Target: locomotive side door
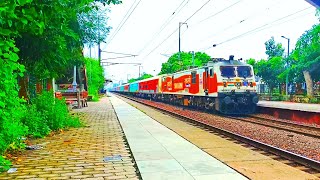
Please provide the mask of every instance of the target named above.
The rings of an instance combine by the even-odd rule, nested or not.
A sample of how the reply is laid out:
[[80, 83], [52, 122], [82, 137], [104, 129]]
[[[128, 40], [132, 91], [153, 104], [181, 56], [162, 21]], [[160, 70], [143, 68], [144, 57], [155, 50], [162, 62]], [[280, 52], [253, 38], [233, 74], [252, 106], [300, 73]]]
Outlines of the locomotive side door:
[[208, 88], [209, 84], [208, 86], [209, 80], [209, 75], [208, 77], [209, 72], [209, 68], [207, 67], [206, 66], [203, 78], [203, 88], [206, 96], [207, 94], [208, 96]]

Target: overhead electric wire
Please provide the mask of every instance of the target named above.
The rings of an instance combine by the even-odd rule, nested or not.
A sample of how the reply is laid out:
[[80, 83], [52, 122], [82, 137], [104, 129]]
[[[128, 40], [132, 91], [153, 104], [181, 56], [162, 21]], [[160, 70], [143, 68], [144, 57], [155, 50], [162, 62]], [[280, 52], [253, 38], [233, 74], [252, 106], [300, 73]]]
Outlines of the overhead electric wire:
[[[107, 58], [107, 60], [110, 59], [118, 59], [122, 58], [135, 57], [137, 55], [128, 55], [124, 56], [121, 56], [117, 57]], [[106, 60], [105, 58], [104, 60]]]
[[110, 40], [119, 29], [121, 25], [128, 15], [133, 7], [134, 7], [134, 3], [135, 4], [137, 0], [135, 0], [132, 4], [127, 12], [120, 22], [113, 34], [111, 35]]
[[244, 0], [238, 0], [238, 1], [223, 9], [212, 15], [211, 15], [208, 17], [204, 19], [197, 23], [198, 24], [203, 22], [221, 13], [225, 11], [234, 6]]
[[[227, 10], [240, 2], [244, 0], [240, 0], [236, 2], [227, 7], [212, 15], [208, 17], [203, 20], [201, 20], [201, 21], [191, 25], [189, 25], [189, 29], [195, 25], [197, 25], [203, 22], [208, 19], [218, 15], [219, 14]], [[167, 53], [169, 49], [170, 49], [172, 45], [170, 45], [170, 47], [164, 52]], [[183, 35], [185, 31], [184, 31], [181, 36]]]
[[[139, 1], [135, 6], [128, 16], [121, 25], [119, 23], [119, 26], [118, 26], [116, 31], [106, 44], [106, 46], [110, 43], [119, 32], [122, 28], [123, 26], [127, 21], [135, 10], [142, 0], [139, 0]], [[127, 15], [130, 10], [132, 6], [131, 6], [129, 10], [126, 15]], [[135, 1], [136, 3], [136, 0]]]
[[[166, 38], [159, 44], [147, 54], [144, 58], [148, 56], [152, 53], [159, 47], [168, 39], [176, 32], [177, 32], [179, 28], [178, 28], [175, 30]], [[185, 23], [189, 20], [196, 14], [205, 6], [212, 0], [209, 0], [205, 3], [197, 10], [189, 17], [182, 23]]]
[[[202, 23], [204, 21], [217, 15], [227, 10], [233, 6], [239, 3], [240, 2], [244, 0], [240, 0], [236, 2], [220, 11], [201, 21], [197, 23], [194, 24], [197, 24]], [[185, 22], [189, 20], [197, 13], [206, 5], [210, 2], [210, 0], [208, 1], [204, 4], [193, 14], [185, 21], [182, 23], [187, 23]], [[165, 41], [173, 35], [178, 29], [176, 29], [173, 33], [168, 36], [168, 37], [155, 48], [156, 49], [163, 44], [164, 41]], [[190, 26], [189, 24], [189, 29], [192, 26], [194, 25], [192, 25]], [[154, 50], [152, 52], [147, 55], [147, 56], [151, 54]], [[167, 49], [166, 52], [168, 51]]]
[[209, 0], [204, 4], [196, 11], [186, 20], [183, 22], [185, 23], [189, 20], [196, 14], [205, 6], [212, 0]]
[[296, 12], [283, 17], [271, 22], [265, 24], [259, 27], [252, 30], [248, 31], [244, 33], [234, 37], [222, 42], [217, 44], [218, 45], [220, 45], [227, 42], [231, 41], [235, 39], [237, 39], [246, 35], [247, 35], [252, 32], [264, 27], [279, 21], [286, 18], [299, 13], [306, 10], [311, 8], [312, 6], [309, 7], [301, 10], [300, 10]]
[[112, 54], [116, 54], [125, 55], [138, 56], [138, 55], [131, 54], [123, 53], [116, 52], [106, 51], [101, 51], [104, 52]]
[[[269, 22], [263, 25], [253, 29], [241, 34], [226, 40], [222, 42], [216, 44], [216, 45], [220, 45], [225, 43], [242, 37], [245, 36], [249, 35], [254, 32], [255, 33], [260, 31], [264, 29], [263, 28], [269, 25], [273, 26], [275, 26], [270, 24], [272, 24], [279, 21], [294, 15], [304, 11], [311, 8], [313, 6], [309, 6], [311, 7], [305, 8], [303, 9], [293, 13], [280, 18], [275, 20], [271, 22]], [[209, 49], [214, 48], [211, 46], [205, 49], [201, 49], [204, 51], [208, 50]]]
[[[175, 45], [176, 42], [175, 41], [173, 42], [169, 45], [169, 47], [163, 52], [166, 53], [169, 51], [169, 48], [170, 50], [172, 46]], [[182, 32], [181, 33], [181, 37], [183, 37], [184, 33], [188, 30], [186, 29]]]
[[[225, 32], [233, 27], [237, 26], [246, 22], [253, 17], [258, 17], [255, 15], [260, 14], [261, 14], [261, 11], [259, 10], [257, 11], [256, 11], [252, 13], [238, 22], [230, 25], [217, 32], [212, 35], [206, 37], [199, 41], [197, 42], [202, 42], [213, 37], [214, 37], [223, 32]], [[263, 10], [266, 11], [271, 9], [269, 8], [271, 8], [276, 5], [279, 5], [279, 3], [274, 3], [272, 4]]]
[[172, 14], [165, 22], [160, 28], [160, 30], [155, 34], [153, 36], [149, 42], [148, 40], [148, 43], [137, 53], [139, 54], [148, 47], [148, 45], [156, 39], [156, 38], [167, 26], [174, 18], [184, 7], [188, 4], [189, 0], [181, 7], [181, 5], [187, 0], [183, 0], [180, 4]]
[[283, 22], [278, 23], [274, 25], [267, 27], [264, 28], [252, 33], [252, 34], [255, 33], [259, 32], [266, 29], [270, 28], [276, 25], [278, 25], [292, 21], [307, 15], [312, 14], [315, 12], [310, 12], [305, 14], [304, 14], [300, 16], [287, 20]]

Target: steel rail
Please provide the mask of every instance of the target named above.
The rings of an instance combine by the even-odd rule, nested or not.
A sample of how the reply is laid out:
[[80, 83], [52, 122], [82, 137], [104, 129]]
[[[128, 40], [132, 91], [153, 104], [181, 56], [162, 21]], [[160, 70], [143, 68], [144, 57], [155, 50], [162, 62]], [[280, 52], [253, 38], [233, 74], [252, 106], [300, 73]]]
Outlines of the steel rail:
[[251, 115], [247, 115], [248, 117], [255, 118], [262, 120], [266, 120], [274, 122], [280, 124], [285, 125], [289, 125], [293, 127], [301, 127], [311, 130], [315, 131], [319, 131], [320, 133], [320, 127], [307, 125], [305, 124], [300, 124], [292, 122], [287, 122], [290, 120], [285, 121], [281, 121], [268, 118], [265, 118], [257, 116]]
[[[221, 116], [237, 120], [255, 124], [261, 125], [269, 127], [287, 131], [315, 138], [320, 138], [320, 135], [312, 134], [312, 132], [306, 132], [302, 130], [296, 130], [299, 128], [305, 128], [309, 130], [311, 130], [315, 132], [317, 131], [320, 132], [320, 128], [316, 128], [309, 126], [302, 126], [295, 124], [287, 122], [283, 122], [266, 118], [249, 116], [250, 118], [254, 118], [258, 119], [258, 121], [250, 120], [248, 120], [244, 118], [235, 117], [231, 116]], [[276, 124], [286, 126], [291, 126], [289, 127], [281, 127], [274, 124]], [[290, 127], [294, 128], [296, 129], [290, 129]], [[265, 122], [262, 121], [265, 120]], [[270, 121], [272, 122], [267, 122]], [[259, 121], [261, 122], [258, 122]]]

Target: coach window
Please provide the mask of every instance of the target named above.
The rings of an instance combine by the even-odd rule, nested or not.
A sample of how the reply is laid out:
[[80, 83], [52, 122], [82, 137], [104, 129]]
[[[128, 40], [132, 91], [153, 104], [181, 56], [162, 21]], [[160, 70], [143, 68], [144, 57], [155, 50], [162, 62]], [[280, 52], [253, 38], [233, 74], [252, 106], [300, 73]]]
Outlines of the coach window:
[[213, 77], [214, 74], [213, 69], [210, 69], [210, 77]]
[[196, 84], [196, 71], [192, 71], [194, 72], [191, 72], [192, 81], [191, 82], [192, 84]]

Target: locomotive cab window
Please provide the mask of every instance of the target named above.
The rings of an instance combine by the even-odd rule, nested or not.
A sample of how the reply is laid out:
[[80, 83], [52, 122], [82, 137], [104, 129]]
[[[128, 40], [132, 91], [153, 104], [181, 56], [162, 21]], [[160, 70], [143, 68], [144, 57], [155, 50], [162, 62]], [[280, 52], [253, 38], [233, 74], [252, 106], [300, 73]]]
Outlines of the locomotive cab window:
[[221, 75], [221, 76], [231, 78], [231, 77], [235, 77], [236, 76], [235, 71], [235, 67], [231, 66], [222, 66], [220, 67]]
[[192, 71], [194, 72], [191, 72], [191, 79], [192, 77], [191, 82], [192, 84], [196, 84], [196, 71]]
[[250, 66], [239, 66], [238, 65], [237, 70], [238, 77], [244, 77], [242, 78], [252, 77], [252, 73], [251, 68]]
[[213, 77], [214, 75], [213, 69], [210, 69], [210, 77]]

